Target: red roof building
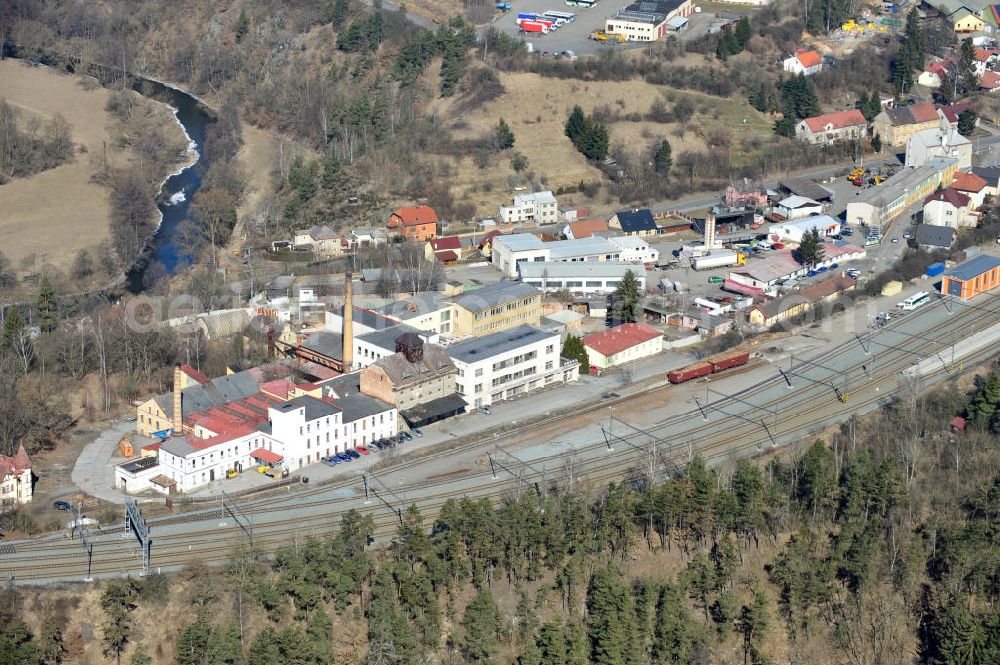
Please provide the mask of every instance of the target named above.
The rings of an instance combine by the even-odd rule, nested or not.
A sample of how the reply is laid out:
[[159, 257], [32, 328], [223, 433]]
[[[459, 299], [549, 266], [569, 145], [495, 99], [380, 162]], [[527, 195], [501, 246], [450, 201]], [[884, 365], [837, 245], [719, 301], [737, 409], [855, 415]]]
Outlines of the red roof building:
[[13, 456], [6, 456], [0, 455], [0, 504], [10, 503], [19, 504], [25, 504], [30, 502], [32, 497], [32, 463], [22, 442]]
[[943, 115], [948, 122], [953, 125], [957, 125], [959, 115], [966, 110], [971, 110], [975, 111], [973, 104], [969, 101], [963, 102], [946, 106], [942, 106], [940, 110]]
[[961, 192], [974, 194], [982, 191], [988, 187], [987, 181], [981, 177], [972, 173], [960, 172], [956, 172], [954, 176], [953, 181], [949, 188], [954, 189]]
[[393, 212], [390, 217], [387, 227], [394, 230], [405, 238], [420, 241], [425, 241], [436, 237], [437, 224], [439, 220], [434, 208], [424, 205], [402, 207]]
[[842, 111], [804, 119], [812, 131], [817, 132], [828, 131], [832, 129], [842, 129], [859, 125], [864, 126], [867, 122], [860, 110], [854, 109], [846, 111]]
[[661, 352], [663, 336], [661, 331], [649, 325], [641, 323], [625, 323], [607, 330], [587, 335], [582, 340], [587, 351], [590, 365], [598, 369], [608, 368], [657, 354]]
[[803, 119], [796, 127], [796, 136], [801, 140], [814, 144], [827, 144], [846, 139], [860, 139], [867, 129], [868, 122], [859, 109], [852, 109]]
[[801, 49], [796, 52], [795, 56], [804, 68], [810, 68], [822, 64], [822, 59], [819, 53], [814, 50], [809, 50]]
[[948, 203], [957, 208], [967, 207], [970, 201], [968, 196], [952, 188], [947, 188], [936, 192], [932, 194], [925, 199], [925, 205], [935, 201], [940, 201]]
[[1000, 73], [993, 71], [986, 71], [979, 79], [978, 86], [981, 91], [992, 92], [1000, 90]]

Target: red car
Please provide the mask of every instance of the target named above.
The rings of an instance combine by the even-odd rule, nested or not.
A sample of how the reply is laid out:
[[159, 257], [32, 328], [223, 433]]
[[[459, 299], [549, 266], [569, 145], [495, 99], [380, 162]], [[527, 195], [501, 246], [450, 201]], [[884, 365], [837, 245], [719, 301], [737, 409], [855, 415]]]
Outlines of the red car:
[[780, 243], [774, 243], [771, 245], [773, 249], [780, 250], [780, 249], [784, 249], [784, 244], [779, 242]]
[[359, 446], [354, 449], [359, 453], [366, 456], [371, 454], [371, 451], [370, 451], [366, 448], [362, 446]]

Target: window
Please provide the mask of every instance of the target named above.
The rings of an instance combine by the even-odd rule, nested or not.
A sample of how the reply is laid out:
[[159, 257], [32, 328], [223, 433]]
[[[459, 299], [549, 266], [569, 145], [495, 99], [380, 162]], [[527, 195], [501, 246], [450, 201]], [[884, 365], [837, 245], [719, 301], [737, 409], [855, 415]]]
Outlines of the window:
[[550, 344], [546, 346], [546, 354], [550, 354], [554, 352], [554, 344]]
[[475, 377], [481, 377], [483, 374], [483, 368], [477, 368], [475, 371]]

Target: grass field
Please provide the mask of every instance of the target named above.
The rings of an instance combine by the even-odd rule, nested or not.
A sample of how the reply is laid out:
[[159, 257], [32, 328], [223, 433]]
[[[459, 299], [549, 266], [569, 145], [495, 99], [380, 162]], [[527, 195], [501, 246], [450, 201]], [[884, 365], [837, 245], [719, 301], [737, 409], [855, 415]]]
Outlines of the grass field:
[[[608, 126], [612, 146], [619, 142], [631, 151], [647, 151], [653, 142], [665, 137], [670, 140], [675, 156], [685, 150], [705, 150], [710, 140], [718, 140], [721, 135], [736, 151], [745, 140], [771, 137], [771, 122], [742, 99], [726, 99], [649, 84], [641, 80], [588, 82], [578, 80], [546, 78], [530, 73], [500, 73], [499, 77], [506, 91], [502, 96], [459, 118], [453, 118], [455, 139], [468, 139], [486, 135], [503, 117], [516, 135], [515, 150], [525, 155], [529, 163], [528, 171], [545, 180], [550, 189], [603, 179], [603, 174], [576, 150], [564, 133], [564, 124], [574, 105], [579, 105], [588, 113], [605, 106], [616, 119], [638, 113], [643, 117], [658, 99], [669, 109], [680, 99], [686, 98], [695, 109], [694, 116], [682, 126], [675, 123], [660, 123], [647, 120], [613, 120]], [[484, 170], [477, 169], [470, 158], [457, 163], [457, 175], [452, 181], [452, 193], [474, 202], [481, 217], [495, 214], [497, 205], [508, 204], [511, 191], [507, 178], [513, 174], [507, 157], [503, 156]], [[583, 204], [597, 204], [579, 195], [573, 195], [565, 200]], [[438, 101], [439, 108], [447, 118], [449, 102]]]
[[[105, 109], [108, 91], [82, 78], [62, 74], [55, 70], [29, 66], [14, 60], [0, 60], [0, 95], [26, 114], [47, 120], [60, 112], [71, 127], [77, 153], [71, 162], [24, 179], [16, 179], [0, 187], [0, 246], [16, 267], [34, 255], [37, 266], [49, 263], [65, 270], [79, 249], [95, 247], [106, 238], [109, 226], [108, 189], [89, 182], [91, 155], [100, 155], [106, 145], [111, 150], [112, 138], [109, 133], [110, 118]], [[167, 107], [159, 105], [165, 121], [182, 136]], [[128, 159], [126, 154], [118, 154], [115, 159]]]

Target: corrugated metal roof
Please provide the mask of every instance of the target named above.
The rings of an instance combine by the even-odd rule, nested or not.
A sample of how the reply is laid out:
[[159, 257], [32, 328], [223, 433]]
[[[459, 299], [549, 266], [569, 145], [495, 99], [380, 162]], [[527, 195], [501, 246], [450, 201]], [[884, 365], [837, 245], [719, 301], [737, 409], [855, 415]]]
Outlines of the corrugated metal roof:
[[1000, 266], [1000, 258], [989, 255], [979, 255], [957, 266], [945, 274], [945, 276], [964, 281], [970, 280], [988, 271]]

